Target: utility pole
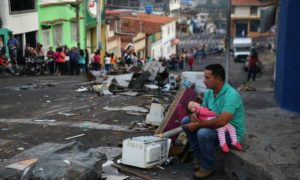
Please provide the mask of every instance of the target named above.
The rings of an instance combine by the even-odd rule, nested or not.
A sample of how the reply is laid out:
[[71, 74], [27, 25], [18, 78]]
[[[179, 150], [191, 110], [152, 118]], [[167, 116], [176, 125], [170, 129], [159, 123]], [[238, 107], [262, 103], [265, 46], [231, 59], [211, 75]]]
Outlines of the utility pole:
[[231, 21], [231, 0], [227, 0], [229, 1], [227, 11], [227, 23], [226, 40], [226, 61], [225, 65], [226, 75], [226, 82], [229, 82], [229, 78], [230, 72], [229, 74], [230, 69], [229, 71], [230, 63], [230, 42], [231, 38], [230, 37]]
[[102, 24], [101, 26], [102, 14], [102, 6], [101, 8], [102, 3], [100, 2], [103, 0], [97, 0], [97, 14], [96, 12], [97, 16], [96, 18], [97, 22], [96, 35], [97, 42], [96, 47], [97, 50], [101, 50], [102, 46], [101, 41], [101, 30]]

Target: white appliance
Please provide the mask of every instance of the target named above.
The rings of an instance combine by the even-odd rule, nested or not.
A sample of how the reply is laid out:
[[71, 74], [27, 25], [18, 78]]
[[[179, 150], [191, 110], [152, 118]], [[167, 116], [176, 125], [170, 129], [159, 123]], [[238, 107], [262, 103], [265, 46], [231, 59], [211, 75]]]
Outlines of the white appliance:
[[122, 164], [124, 164], [141, 168], [149, 168], [153, 166], [162, 164], [163, 163], [167, 160], [168, 156], [169, 149], [171, 141], [170, 139], [157, 137], [153, 136], [139, 136], [141, 137], [136, 137], [130, 138], [123, 140], [122, 157]]

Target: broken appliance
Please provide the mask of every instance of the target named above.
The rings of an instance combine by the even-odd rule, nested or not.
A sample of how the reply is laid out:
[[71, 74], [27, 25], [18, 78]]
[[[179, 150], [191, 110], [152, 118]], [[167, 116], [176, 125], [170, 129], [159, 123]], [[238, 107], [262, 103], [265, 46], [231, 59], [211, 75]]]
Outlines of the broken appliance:
[[169, 149], [171, 141], [170, 139], [152, 136], [142, 136], [138, 137], [135, 137], [126, 139], [123, 141], [122, 156], [122, 164], [124, 164], [141, 168], [149, 168], [163, 163], [167, 160], [168, 156]]

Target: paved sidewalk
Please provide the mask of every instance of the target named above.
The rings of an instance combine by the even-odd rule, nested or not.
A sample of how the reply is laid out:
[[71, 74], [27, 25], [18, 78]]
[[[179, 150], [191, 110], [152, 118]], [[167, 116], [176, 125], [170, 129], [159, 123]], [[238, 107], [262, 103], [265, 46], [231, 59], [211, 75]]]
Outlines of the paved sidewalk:
[[276, 179], [280, 180], [289, 179], [300, 179], [300, 114], [287, 111], [280, 108], [277, 104], [275, 100], [273, 77], [273, 64], [271, 63], [265, 62], [265, 71], [262, 77], [257, 79], [257, 80], [253, 85], [256, 89], [256, 91], [240, 91], [245, 103], [246, 117], [246, 136], [244, 142], [245, 152], [239, 152], [235, 151], [225, 156], [225, 168], [228, 174], [239, 179]]

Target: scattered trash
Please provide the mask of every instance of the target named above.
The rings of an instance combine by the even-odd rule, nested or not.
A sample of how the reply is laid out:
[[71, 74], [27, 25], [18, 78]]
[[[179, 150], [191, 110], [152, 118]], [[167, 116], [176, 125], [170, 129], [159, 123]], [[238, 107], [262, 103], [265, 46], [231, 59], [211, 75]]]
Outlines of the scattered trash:
[[75, 116], [76, 114], [71, 113], [59, 112], [58, 113], [59, 115], [63, 115], [68, 117], [71, 116]]
[[146, 119], [146, 124], [154, 125], [155, 126], [159, 126], [162, 122], [164, 118], [164, 107], [160, 104], [156, 103], [152, 103], [151, 105], [150, 112], [151, 113], [147, 114]]
[[87, 131], [89, 127], [89, 124], [86, 122], [82, 124], [81, 123], [80, 128], [84, 129], [84, 131]]
[[136, 171], [130, 170], [126, 168], [116, 164], [112, 164], [111, 166], [118, 169], [119, 170], [125, 173], [128, 173], [141, 178], [145, 180], [152, 180], [153, 178], [147, 176], [142, 174], [143, 173], [140, 173]]
[[116, 107], [110, 107], [106, 106], [102, 108], [105, 110], [110, 111], [127, 111], [140, 112], [147, 113], [148, 111], [147, 109], [140, 107], [136, 106], [132, 106]]
[[17, 150], [22, 151], [26, 150], [22, 147], [18, 147], [20, 148], [17, 148]]
[[116, 164], [113, 161], [109, 160], [105, 162], [102, 166], [102, 178], [106, 178], [106, 180], [120, 180], [127, 179], [129, 176], [120, 175], [120, 174], [117, 169], [113, 168], [112, 165], [112, 164]]
[[142, 113], [129, 111], [125, 113], [128, 113], [126, 114], [137, 116], [144, 116], [145, 114], [146, 113]]
[[153, 92], [154, 91], [158, 91], [159, 87], [157, 85], [151, 84], [145, 84], [144, 87], [147, 91]]
[[68, 165], [71, 165], [70, 161], [68, 160], [64, 160], [62, 161]]
[[172, 165], [175, 161], [175, 157], [169, 157], [164, 163], [164, 165]]
[[87, 87], [81, 87], [77, 89], [74, 90], [77, 92], [88, 92], [89, 91]]
[[92, 180], [101, 179], [102, 173], [102, 164], [107, 160], [104, 154], [99, 152], [94, 148], [89, 148], [77, 142], [74, 142], [61, 146], [58, 148], [47, 152], [50, 152], [39, 159], [33, 166], [26, 168], [22, 175], [21, 180], [36, 179], [66, 179], [70, 180], [77, 179], [87, 179]]
[[92, 87], [93, 91], [99, 93], [99, 95], [112, 95], [112, 94], [109, 90], [109, 84], [105, 83], [103, 84], [93, 85]]
[[137, 96], [138, 94], [138, 92], [122, 92], [124, 93], [119, 93], [119, 95], [133, 96]]
[[51, 103], [51, 101], [49, 100], [47, 100], [46, 103]]
[[51, 119], [46, 119], [42, 120], [38, 119], [33, 121], [38, 122], [55, 122], [57, 120]]
[[80, 134], [78, 135], [73, 136], [66, 138], [64, 139], [67, 140], [68, 140], [80, 137], [85, 136], [85, 134]]

